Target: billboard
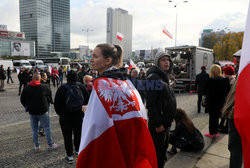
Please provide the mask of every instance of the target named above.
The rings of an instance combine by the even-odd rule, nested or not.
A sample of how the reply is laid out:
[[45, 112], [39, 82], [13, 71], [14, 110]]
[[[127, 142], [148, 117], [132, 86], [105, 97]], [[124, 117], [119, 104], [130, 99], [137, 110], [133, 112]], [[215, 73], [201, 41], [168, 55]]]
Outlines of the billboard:
[[0, 30], [0, 35], [1, 37], [5, 37], [19, 39], [25, 39], [25, 33], [23, 32], [16, 32], [10, 31]]
[[0, 23], [0, 30], [5, 31], [7, 31], [7, 25], [1, 25]]
[[18, 42], [13, 42], [15, 41], [11, 42], [11, 52], [12, 56], [30, 56], [30, 43]]

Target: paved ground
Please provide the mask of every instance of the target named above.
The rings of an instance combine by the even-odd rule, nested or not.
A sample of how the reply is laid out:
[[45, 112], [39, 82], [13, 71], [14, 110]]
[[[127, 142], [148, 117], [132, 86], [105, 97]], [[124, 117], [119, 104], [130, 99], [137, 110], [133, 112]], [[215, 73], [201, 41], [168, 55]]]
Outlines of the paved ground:
[[[18, 82], [16, 76], [17, 75], [13, 75], [15, 84], [10, 84], [5, 86], [6, 92], [0, 92], [0, 168], [11, 168], [15, 167], [24, 168], [30, 168], [34, 167], [45, 168], [62, 168], [75, 167], [75, 163], [71, 165], [66, 164], [63, 159], [65, 156], [65, 152], [63, 144], [63, 140], [62, 135], [58, 121], [58, 117], [56, 115], [53, 107], [52, 106], [51, 118], [52, 132], [52, 136], [55, 142], [62, 147], [54, 151], [48, 152], [45, 137], [41, 137], [39, 138], [42, 149], [40, 152], [35, 152], [33, 148], [32, 136], [31, 129], [29, 123], [29, 115], [25, 111], [20, 102], [18, 94]], [[204, 108], [201, 114], [197, 114], [196, 110], [197, 94], [178, 94], [177, 97], [177, 105], [187, 111], [188, 114], [192, 119], [195, 124], [195, 126], [201, 130], [205, 128], [208, 124], [208, 115], [204, 113]], [[56, 88], [52, 88], [53, 95], [55, 94]]]

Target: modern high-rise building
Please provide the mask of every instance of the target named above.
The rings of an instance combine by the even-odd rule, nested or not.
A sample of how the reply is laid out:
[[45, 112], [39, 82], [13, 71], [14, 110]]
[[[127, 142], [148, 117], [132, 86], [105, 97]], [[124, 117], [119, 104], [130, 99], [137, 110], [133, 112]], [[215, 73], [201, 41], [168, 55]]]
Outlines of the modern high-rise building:
[[[128, 11], [119, 8], [117, 9], [108, 8], [107, 11], [107, 30], [106, 39], [107, 43], [116, 44], [118, 44], [122, 46], [123, 48], [123, 59], [128, 59], [131, 57], [132, 53], [132, 15], [128, 14]], [[117, 33], [121, 33], [123, 35], [123, 39], [121, 40], [120, 41], [117, 37]]]
[[36, 44], [36, 57], [47, 57], [51, 55], [51, 52], [70, 52], [70, 0], [19, 0], [20, 16], [20, 22], [21, 32], [24, 32], [26, 35], [26, 39], [30, 40], [34, 40]]

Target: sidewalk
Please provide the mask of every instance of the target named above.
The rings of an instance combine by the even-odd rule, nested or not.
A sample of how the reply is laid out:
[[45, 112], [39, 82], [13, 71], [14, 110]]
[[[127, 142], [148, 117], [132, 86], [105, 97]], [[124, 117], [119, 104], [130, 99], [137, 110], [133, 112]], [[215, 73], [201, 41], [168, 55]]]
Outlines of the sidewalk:
[[[165, 164], [165, 168], [228, 168], [229, 166], [229, 162], [230, 154], [228, 150], [228, 134], [219, 134], [219, 138], [214, 138], [212, 139], [204, 136], [205, 144], [205, 145], [204, 149], [200, 152], [192, 153], [194, 152], [188, 152], [180, 151], [175, 155], [169, 159], [169, 161]], [[200, 132], [203, 134], [208, 132], [208, 128], [207, 127]]]

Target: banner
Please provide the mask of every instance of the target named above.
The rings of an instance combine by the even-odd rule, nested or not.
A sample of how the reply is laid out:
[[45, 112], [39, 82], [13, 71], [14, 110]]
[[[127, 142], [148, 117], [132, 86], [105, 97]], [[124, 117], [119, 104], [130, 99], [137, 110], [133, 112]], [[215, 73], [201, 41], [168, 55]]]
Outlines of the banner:
[[30, 45], [29, 43], [15, 42], [11, 42], [11, 52], [12, 50], [11, 55], [14, 56], [30, 56]]

